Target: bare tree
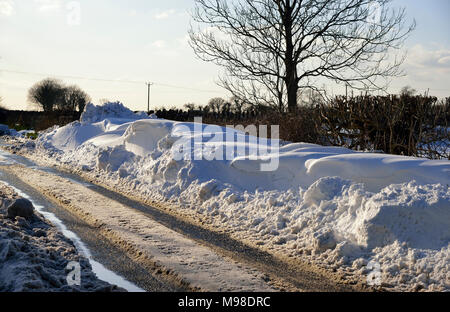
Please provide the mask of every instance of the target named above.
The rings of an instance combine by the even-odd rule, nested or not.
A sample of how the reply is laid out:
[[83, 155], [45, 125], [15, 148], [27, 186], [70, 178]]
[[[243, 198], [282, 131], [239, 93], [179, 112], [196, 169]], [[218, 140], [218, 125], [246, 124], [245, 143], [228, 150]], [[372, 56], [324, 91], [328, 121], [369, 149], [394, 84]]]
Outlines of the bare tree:
[[189, 111], [194, 111], [196, 107], [197, 106], [193, 103], [187, 103], [184, 105], [185, 106], [183, 107]]
[[87, 104], [91, 101], [91, 98], [82, 90], [77, 86], [73, 85], [65, 88], [63, 98], [60, 105], [59, 109], [65, 111], [74, 111], [78, 110], [78, 111], [82, 112]]
[[59, 106], [61, 102], [64, 95], [64, 86], [60, 81], [55, 79], [47, 78], [37, 83], [31, 87], [28, 93], [28, 100], [42, 109], [47, 112], [52, 111]]
[[413, 88], [410, 86], [406, 86], [402, 88], [400, 92], [400, 95], [405, 96], [413, 96], [415, 95], [417, 91]]
[[230, 100], [231, 104], [231, 109], [233, 113], [241, 115], [245, 110], [246, 108], [248, 103], [236, 97], [232, 97]]
[[225, 75], [221, 77], [220, 84], [232, 93], [234, 97], [254, 103], [275, 106], [282, 110], [287, 106], [293, 112], [297, 107], [299, 89], [310, 88], [319, 91], [317, 79], [321, 77], [357, 89], [378, 90], [383, 87], [380, 80], [401, 74], [400, 66], [405, 58], [397, 55], [392, 57], [391, 51], [400, 49], [404, 41], [415, 26], [415, 21], [410, 26], [405, 25], [405, 9], [392, 9], [388, 6], [392, 0], [237, 0], [232, 2], [225, 0], [195, 0], [197, 5], [192, 18], [200, 24], [199, 28], [190, 27], [190, 43], [198, 57], [206, 61], [211, 61], [225, 68]]
[[212, 112], [215, 113], [220, 113], [226, 104], [227, 103], [225, 99], [218, 97], [217, 97], [209, 100], [208, 105]]

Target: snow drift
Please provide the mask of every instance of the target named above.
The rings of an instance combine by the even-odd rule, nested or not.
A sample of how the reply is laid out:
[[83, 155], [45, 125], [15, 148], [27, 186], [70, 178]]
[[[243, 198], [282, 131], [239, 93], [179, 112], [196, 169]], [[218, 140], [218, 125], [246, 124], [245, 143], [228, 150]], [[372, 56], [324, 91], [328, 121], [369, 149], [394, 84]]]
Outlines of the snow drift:
[[3, 135], [12, 136], [21, 136], [24, 132], [25, 131], [18, 132], [14, 129], [10, 129], [7, 125], [0, 124], [0, 136], [5, 136]]
[[[293, 256], [313, 254], [326, 265], [344, 266], [360, 274], [367, 273], [367, 263], [373, 260], [381, 263], [383, 279], [398, 289], [424, 288], [429, 289], [450, 289], [448, 273], [450, 232], [450, 161], [439, 161], [372, 153], [361, 153], [338, 147], [327, 147], [311, 144], [259, 139], [237, 130], [222, 127], [149, 118], [144, 113], [134, 114], [119, 103], [109, 103], [102, 106], [88, 105], [79, 122], [75, 122], [64, 127], [50, 129], [38, 137], [35, 152], [46, 156], [48, 160], [99, 175], [108, 183], [146, 197], [176, 202], [182, 211], [208, 216], [217, 227], [228, 226], [238, 236]], [[273, 171], [261, 171], [262, 165], [272, 163], [278, 164]], [[267, 154], [260, 151], [271, 150]]]

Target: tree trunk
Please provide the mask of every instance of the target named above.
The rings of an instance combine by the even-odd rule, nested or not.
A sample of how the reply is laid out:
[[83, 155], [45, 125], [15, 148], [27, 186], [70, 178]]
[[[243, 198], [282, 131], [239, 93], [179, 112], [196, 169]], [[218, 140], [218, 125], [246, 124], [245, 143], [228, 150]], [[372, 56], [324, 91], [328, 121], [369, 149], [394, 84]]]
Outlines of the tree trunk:
[[297, 69], [297, 65], [294, 59], [294, 49], [292, 29], [293, 25], [292, 17], [293, 9], [291, 6], [290, 1], [286, 1], [286, 6], [284, 14], [283, 21], [285, 32], [286, 44], [285, 61], [286, 73], [285, 82], [287, 91], [288, 109], [291, 113], [296, 111], [297, 107], [298, 80]]
[[288, 108], [289, 112], [294, 113], [297, 109], [297, 100], [298, 88], [297, 79], [294, 77], [288, 77], [287, 85], [288, 99]]

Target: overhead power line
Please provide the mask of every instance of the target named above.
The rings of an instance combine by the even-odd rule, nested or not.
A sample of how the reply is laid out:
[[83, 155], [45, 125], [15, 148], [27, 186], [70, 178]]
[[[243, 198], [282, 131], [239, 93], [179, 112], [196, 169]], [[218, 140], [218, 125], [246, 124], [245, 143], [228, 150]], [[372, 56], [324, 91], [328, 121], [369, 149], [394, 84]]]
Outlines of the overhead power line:
[[[96, 78], [79, 76], [69, 75], [60, 75], [31, 72], [12, 70], [4, 69], [0, 69], [0, 73], [2, 72], [18, 74], [42, 76], [62, 78], [70, 79], [83, 80], [106, 82], [121, 83], [146, 85], [149, 89], [152, 86], [156, 86], [175, 89], [206, 93], [212, 93], [217, 94], [219, 91], [201, 89], [195, 88], [164, 83], [143, 81], [122, 79], [114, 79]], [[424, 90], [443, 91], [450, 92], [450, 89], [431, 88], [427, 88]], [[400, 90], [403, 88], [397, 87], [391, 87], [390, 89]], [[150, 95], [148, 95], [148, 103], [150, 100]]]
[[143, 84], [146, 83], [141, 81], [125, 80], [103, 79], [99, 78], [92, 78], [79, 76], [65, 75], [46, 74], [42, 73], [30, 72], [20, 71], [10, 70], [0, 69], [0, 72], [12, 73], [17, 74], [29, 75], [44, 76], [55, 77], [71, 79], [84, 80], [98, 81], [111, 82], [117, 82], [130, 83], [139, 84]]
[[112, 79], [96, 78], [79, 76], [67, 75], [60, 75], [50, 74], [31, 72], [11, 70], [4, 69], [0, 69], [0, 72], [12, 73], [16, 74], [29, 75], [44, 76], [61, 78], [81, 80], [97, 81], [104, 82], [124, 83], [135, 84], [142, 84], [147, 85], [150, 83], [153, 85], [169, 88], [187, 90], [198, 92], [213, 93], [218, 93], [218, 91], [201, 89], [163, 83], [133, 80], [121, 79]]

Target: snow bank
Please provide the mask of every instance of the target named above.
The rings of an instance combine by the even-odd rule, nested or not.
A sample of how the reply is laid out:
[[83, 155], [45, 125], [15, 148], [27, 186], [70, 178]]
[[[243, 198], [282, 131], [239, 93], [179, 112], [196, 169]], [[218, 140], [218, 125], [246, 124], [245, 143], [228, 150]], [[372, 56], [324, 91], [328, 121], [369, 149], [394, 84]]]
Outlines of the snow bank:
[[8, 136], [20, 138], [24, 138], [29, 134], [34, 134], [37, 133], [33, 130], [22, 130], [18, 131], [14, 129], [10, 129], [7, 125], [0, 124], [0, 136]]
[[21, 133], [17, 132], [15, 129], [11, 129], [7, 126], [2, 124], [0, 124], [0, 136], [6, 135], [11, 136], [21, 136]]
[[[416, 287], [450, 289], [448, 273], [450, 232], [450, 161], [434, 161], [409, 157], [357, 152], [343, 148], [301, 143], [290, 144], [274, 140], [263, 140], [229, 128], [148, 118], [141, 114], [134, 114], [117, 102], [97, 107], [89, 104], [81, 120], [61, 128], [49, 130], [38, 138], [35, 152], [53, 162], [60, 163], [100, 176], [106, 183], [144, 197], [175, 202], [183, 213], [202, 215], [219, 228], [226, 226], [234, 231], [236, 236], [252, 240], [256, 243], [293, 256], [313, 254], [316, 260], [324, 259], [325, 266], [338, 265], [363, 274], [370, 259], [381, 262], [384, 280], [401, 290]], [[276, 165], [272, 171], [260, 170], [269, 164]], [[427, 278], [415, 278], [426, 273]], [[412, 253], [418, 257], [410, 261]]]
[[327, 228], [333, 232], [335, 242], [344, 241], [371, 250], [389, 245], [395, 242], [406, 243], [413, 248], [438, 250], [447, 246], [450, 239], [450, 192], [448, 188], [441, 185], [419, 185], [415, 182], [388, 186], [378, 193], [366, 192], [362, 184], [354, 184], [350, 181], [339, 178], [322, 178], [312, 185], [304, 194], [304, 201], [302, 206], [298, 208], [303, 213], [313, 206], [311, 213], [315, 215], [307, 217], [314, 220], [316, 215], [324, 214], [314, 225], [316, 229]]
[[111, 103], [106, 103], [102, 105], [98, 106], [91, 103], [87, 104], [84, 111], [81, 116], [81, 122], [86, 123], [93, 123], [105, 120], [106, 119], [112, 119], [116, 118], [133, 120], [142, 119], [148, 118], [146, 112], [140, 112], [136, 114], [127, 108], [120, 102], [113, 102]]

